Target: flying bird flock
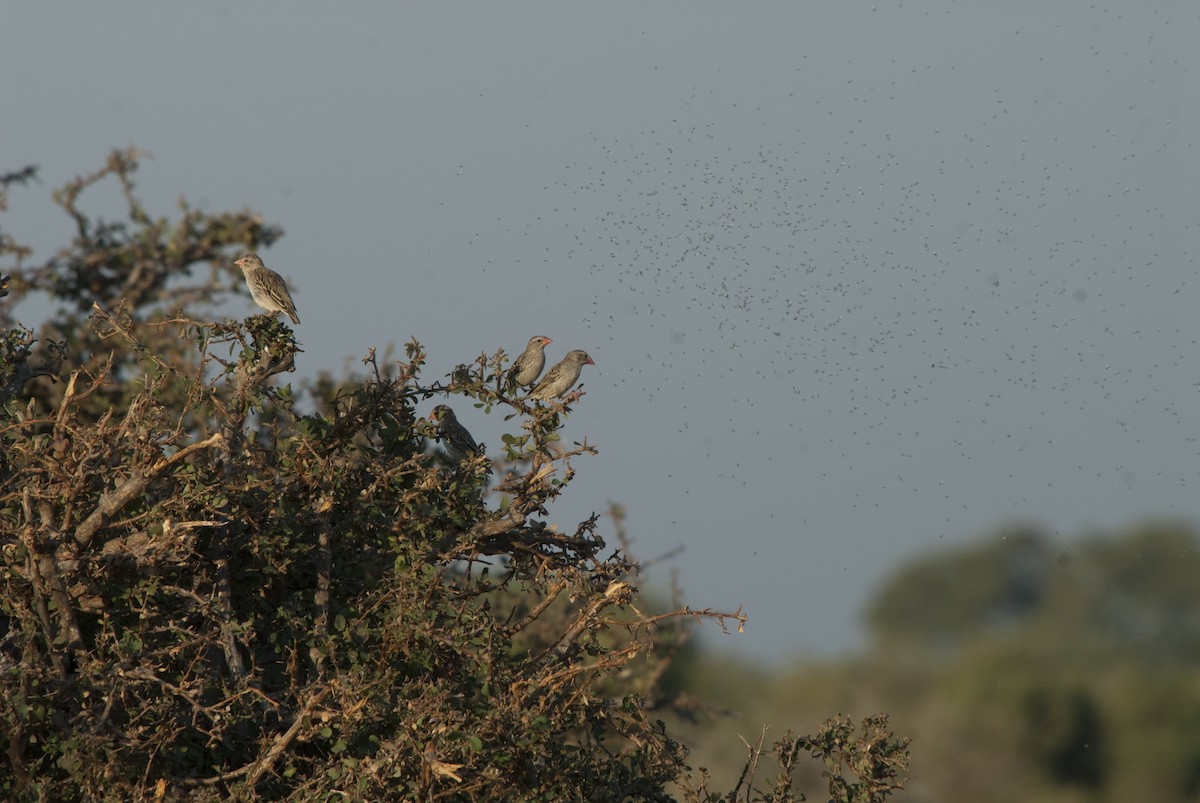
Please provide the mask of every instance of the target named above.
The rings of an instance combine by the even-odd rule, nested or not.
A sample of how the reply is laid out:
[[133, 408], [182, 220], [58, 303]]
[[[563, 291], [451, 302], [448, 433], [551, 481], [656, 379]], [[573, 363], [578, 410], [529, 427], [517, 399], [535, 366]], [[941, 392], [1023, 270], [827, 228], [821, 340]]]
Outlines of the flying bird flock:
[[[527, 399], [549, 402], [562, 397], [577, 383], [584, 365], [596, 365], [585, 350], [573, 350], [541, 376], [546, 360], [544, 348], [553, 342], [549, 337], [537, 335], [530, 338], [524, 350], [514, 361], [506, 377], [506, 387], [511, 392], [532, 386]], [[253, 301], [270, 315], [282, 312], [296, 325], [300, 324], [294, 302], [281, 275], [265, 266], [258, 254], [248, 253], [233, 263], [242, 270]], [[483, 450], [446, 404], [439, 404], [430, 412], [430, 418], [436, 425], [436, 440], [441, 443], [451, 461], [455, 463], [483, 454]]]

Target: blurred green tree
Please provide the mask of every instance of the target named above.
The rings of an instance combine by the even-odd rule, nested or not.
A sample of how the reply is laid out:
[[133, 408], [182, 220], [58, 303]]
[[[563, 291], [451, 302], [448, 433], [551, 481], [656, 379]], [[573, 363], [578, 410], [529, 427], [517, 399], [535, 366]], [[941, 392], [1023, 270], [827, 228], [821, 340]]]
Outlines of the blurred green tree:
[[[1200, 731], [1194, 726], [1200, 695], [1194, 683], [1200, 640], [1200, 542], [1191, 526], [1172, 521], [1148, 521], [1116, 533], [1095, 532], [1073, 540], [1052, 539], [1030, 527], [1002, 528], [979, 543], [926, 556], [897, 571], [873, 599], [867, 613], [877, 643], [870, 662], [902, 666], [923, 678], [910, 684], [920, 695], [909, 703], [885, 695], [881, 702], [936, 756], [941, 770], [925, 777], [932, 800], [1048, 799], [1115, 801], [1133, 799], [1192, 800], [1200, 757]], [[924, 731], [917, 721], [927, 710], [938, 714]]]
[[874, 636], [892, 645], [903, 645], [910, 650], [951, 649], [977, 638], [1015, 628], [1039, 611], [1046, 593], [1054, 558], [1049, 546], [1036, 529], [1027, 526], [1003, 530], [999, 537], [988, 538], [983, 545], [947, 550], [913, 562], [887, 582], [870, 603], [866, 615]]
[[1078, 648], [1134, 650], [1141, 657], [1158, 661], [1191, 662], [1200, 657], [1200, 545], [1188, 526], [1173, 522], [1148, 522], [1116, 537], [1095, 534], [1074, 544], [1053, 541], [1032, 527], [1005, 527], [979, 544], [948, 550], [914, 562], [887, 581], [868, 606], [867, 620], [880, 643], [915, 651], [959, 649], [976, 641], [1015, 633], [1055, 646], [1071, 644]]

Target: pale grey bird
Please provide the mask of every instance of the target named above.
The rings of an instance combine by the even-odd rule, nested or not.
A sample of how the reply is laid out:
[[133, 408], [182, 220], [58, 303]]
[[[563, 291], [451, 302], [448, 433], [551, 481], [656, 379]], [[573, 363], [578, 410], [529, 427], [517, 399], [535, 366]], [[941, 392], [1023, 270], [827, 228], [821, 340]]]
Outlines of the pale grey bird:
[[541, 336], [533, 336], [528, 342], [523, 352], [517, 357], [508, 373], [506, 384], [510, 391], [518, 387], [524, 387], [532, 385], [541, 373], [545, 363], [545, 357], [544, 350], [545, 346], [553, 342], [549, 337]]
[[445, 404], [436, 406], [431, 412], [430, 419], [438, 423], [436, 440], [442, 444], [451, 460], [456, 463], [483, 453], [467, 429], [458, 421], [452, 409]]
[[573, 387], [578, 380], [583, 365], [596, 365], [584, 350], [572, 350], [563, 359], [552, 367], [534, 388], [529, 397], [530, 399], [549, 400], [562, 396]]
[[248, 253], [233, 263], [241, 268], [244, 274], [248, 288], [255, 303], [269, 313], [285, 312], [295, 325], [300, 324], [293, 301], [282, 276], [266, 267], [256, 253]]

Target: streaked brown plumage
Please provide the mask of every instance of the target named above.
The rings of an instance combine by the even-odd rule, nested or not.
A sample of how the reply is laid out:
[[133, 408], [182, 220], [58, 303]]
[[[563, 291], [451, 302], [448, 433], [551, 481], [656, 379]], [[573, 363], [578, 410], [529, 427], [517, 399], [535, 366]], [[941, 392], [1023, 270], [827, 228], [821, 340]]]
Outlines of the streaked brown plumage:
[[530, 395], [530, 399], [549, 400], [560, 397], [572, 388], [578, 379], [583, 365], [592, 365], [596, 364], [584, 350], [572, 350], [563, 359], [552, 367], [534, 388]]
[[543, 336], [533, 336], [528, 342], [524, 350], [515, 360], [507, 376], [507, 386], [509, 390], [532, 385], [541, 373], [545, 363], [545, 357], [544, 350], [545, 346], [553, 342], [550, 338]]
[[255, 303], [269, 313], [273, 314], [280, 312], [286, 313], [295, 325], [301, 324], [294, 304], [283, 277], [266, 267], [256, 253], [248, 253], [233, 263], [242, 269], [248, 288]]
[[451, 460], [457, 463], [482, 453], [482, 451], [468, 431], [457, 419], [452, 409], [445, 405], [438, 405], [431, 411], [430, 418], [438, 424], [437, 431], [437, 441], [442, 444]]

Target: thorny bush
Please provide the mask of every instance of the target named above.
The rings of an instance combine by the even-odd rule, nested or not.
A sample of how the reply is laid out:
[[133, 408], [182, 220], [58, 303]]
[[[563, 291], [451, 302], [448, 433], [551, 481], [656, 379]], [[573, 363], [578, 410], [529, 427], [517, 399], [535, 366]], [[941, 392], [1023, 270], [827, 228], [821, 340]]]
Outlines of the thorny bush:
[[[230, 261], [241, 250], [267, 246], [283, 233], [248, 211], [211, 216], [182, 205], [177, 221], [150, 217], [132, 191], [137, 152], [114, 152], [102, 170], [72, 182], [54, 197], [76, 223], [73, 242], [44, 264], [26, 265], [32, 253], [0, 231], [8, 298], [0, 309], [0, 439], [0, 690], [5, 762], [0, 762], [0, 792], [22, 799], [215, 799], [607, 800], [726, 799], [691, 781], [684, 750], [651, 715], [665, 700], [657, 682], [698, 616], [742, 624], [743, 614], [681, 608], [652, 616], [636, 606], [637, 564], [601, 536], [596, 515], [564, 531], [548, 520], [548, 509], [570, 483], [577, 459], [596, 452], [586, 439], [567, 443], [563, 428], [580, 392], [556, 404], [532, 404], [505, 391], [506, 354], [483, 355], [439, 381], [425, 382], [423, 347], [412, 341], [399, 362], [367, 355], [362, 377], [314, 383], [310, 413], [275, 378], [292, 370], [300, 350], [290, 327], [270, 316], [215, 322], [192, 317], [240, 285]], [[502, 454], [452, 465], [426, 449], [434, 425], [415, 412], [428, 399], [448, 396], [506, 415]], [[94, 221], [78, 206], [84, 189], [109, 178], [119, 182], [128, 206], [128, 221]], [[11, 318], [11, 304], [39, 291], [63, 306], [35, 333]], [[761, 792], [746, 788], [744, 799], [792, 800], [784, 786]], [[0, 202], [8, 187], [36, 177], [31, 169], [0, 177]]]

